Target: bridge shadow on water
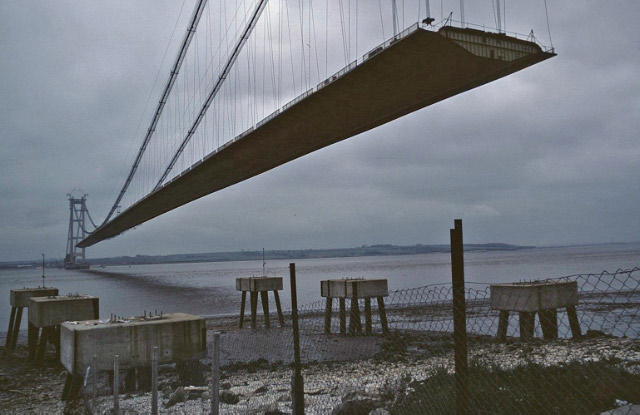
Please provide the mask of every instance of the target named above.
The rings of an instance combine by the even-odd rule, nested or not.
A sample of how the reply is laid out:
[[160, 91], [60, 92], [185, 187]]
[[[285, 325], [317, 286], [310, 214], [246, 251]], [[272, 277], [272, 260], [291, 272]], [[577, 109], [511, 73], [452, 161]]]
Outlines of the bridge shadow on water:
[[129, 313], [141, 314], [145, 311], [182, 312], [191, 314], [202, 315], [224, 314], [238, 311], [240, 304], [240, 298], [233, 287], [219, 286], [206, 286], [202, 287], [192, 286], [181, 283], [179, 276], [162, 278], [155, 276], [122, 272], [114, 272], [88, 269], [79, 272], [104, 280], [108, 280], [114, 286], [106, 290], [103, 288], [99, 294], [101, 305], [101, 316], [108, 315], [112, 313], [129, 315]]

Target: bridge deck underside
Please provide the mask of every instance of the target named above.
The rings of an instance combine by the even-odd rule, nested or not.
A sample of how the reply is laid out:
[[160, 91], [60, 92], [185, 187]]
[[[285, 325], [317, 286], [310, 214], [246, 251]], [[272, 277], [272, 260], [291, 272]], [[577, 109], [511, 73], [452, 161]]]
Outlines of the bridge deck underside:
[[132, 206], [79, 243], [78, 247], [86, 247], [119, 234], [126, 230], [194, 200], [257, 175], [311, 152], [371, 129], [419, 109], [505, 76], [553, 56], [553, 54], [541, 51], [510, 62], [494, 59], [478, 57], [452, 41], [435, 32], [420, 29], [393, 44], [325, 87], [317, 91], [245, 136], [234, 142]]

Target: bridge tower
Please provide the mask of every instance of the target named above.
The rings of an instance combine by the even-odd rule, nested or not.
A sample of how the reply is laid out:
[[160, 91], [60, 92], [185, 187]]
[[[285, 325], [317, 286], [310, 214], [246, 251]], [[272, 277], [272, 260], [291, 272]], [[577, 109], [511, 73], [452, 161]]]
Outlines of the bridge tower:
[[90, 264], [86, 263], [85, 252], [85, 248], [81, 248], [75, 247], [77, 243], [85, 238], [87, 234], [85, 221], [87, 212], [86, 201], [86, 193], [79, 198], [75, 198], [72, 194], [67, 194], [69, 202], [70, 216], [66, 254], [64, 264], [65, 269], [88, 269]]

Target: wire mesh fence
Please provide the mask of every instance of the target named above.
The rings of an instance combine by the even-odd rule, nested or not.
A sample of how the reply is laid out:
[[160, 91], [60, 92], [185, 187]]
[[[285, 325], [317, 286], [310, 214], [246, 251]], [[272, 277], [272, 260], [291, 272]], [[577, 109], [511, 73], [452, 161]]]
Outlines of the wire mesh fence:
[[[524, 281], [492, 288], [490, 284], [468, 284], [465, 289], [469, 368], [464, 411], [475, 414], [494, 413], [592, 414], [640, 402], [640, 318], [640, 268], [594, 274], [584, 274], [534, 281]], [[300, 347], [303, 366], [305, 413], [312, 414], [456, 413], [455, 375], [453, 329], [452, 284], [439, 284], [391, 292], [381, 298], [346, 299], [329, 303], [325, 300], [299, 306]], [[260, 328], [261, 320], [255, 330], [229, 330], [223, 334], [221, 349], [222, 372], [221, 413], [290, 413], [293, 346], [289, 313], [285, 312], [286, 327]]]

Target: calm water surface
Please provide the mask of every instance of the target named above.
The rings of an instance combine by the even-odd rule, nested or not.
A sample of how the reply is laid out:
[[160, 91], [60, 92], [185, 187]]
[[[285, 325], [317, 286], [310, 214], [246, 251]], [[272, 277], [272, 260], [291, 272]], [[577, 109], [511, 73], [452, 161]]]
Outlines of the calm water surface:
[[[235, 278], [262, 274], [262, 261], [198, 263], [151, 265], [115, 266], [84, 271], [46, 270], [46, 285], [59, 288], [61, 294], [74, 293], [90, 294], [100, 297], [100, 314], [105, 317], [111, 313], [126, 316], [142, 314], [144, 310], [161, 310], [165, 312], [182, 312], [203, 315], [238, 313], [240, 304], [240, 294], [235, 291]], [[487, 252], [470, 252], [465, 254], [465, 275], [468, 282], [508, 282], [526, 279], [541, 279], [583, 273], [596, 273], [640, 266], [640, 243], [585, 247], [539, 248], [519, 251]], [[320, 300], [320, 280], [349, 277], [388, 278], [391, 290], [449, 282], [451, 277], [450, 253], [373, 257], [315, 259], [296, 260], [299, 304]], [[41, 284], [41, 269], [0, 270], [0, 331], [6, 331], [10, 313], [9, 290], [13, 288], [34, 287]], [[284, 308], [289, 308], [288, 260], [273, 260], [267, 262], [267, 275], [285, 277], [285, 289], [280, 293]], [[22, 329], [26, 329], [26, 316], [23, 316]]]

